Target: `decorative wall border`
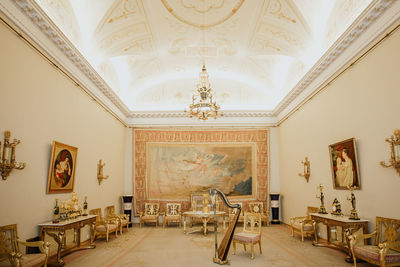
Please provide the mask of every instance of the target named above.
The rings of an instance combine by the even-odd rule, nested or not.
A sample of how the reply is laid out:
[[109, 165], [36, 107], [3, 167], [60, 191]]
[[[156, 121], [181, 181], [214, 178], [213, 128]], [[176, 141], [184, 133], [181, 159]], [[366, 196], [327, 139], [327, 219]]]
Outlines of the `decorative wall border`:
[[[165, 129], [143, 128], [133, 128], [132, 134], [133, 156], [132, 173], [135, 210], [136, 216], [144, 207], [146, 201], [152, 202], [147, 199], [146, 176], [147, 164], [146, 160], [147, 144], [157, 142], [180, 144], [178, 143], [194, 143], [198, 144], [205, 143], [254, 143], [256, 151], [256, 185], [257, 190], [255, 199], [243, 199], [239, 200], [247, 207], [247, 202], [257, 200], [263, 202], [265, 207], [268, 208], [269, 176], [269, 129], [217, 129], [213, 128], [193, 129]], [[173, 201], [182, 203], [182, 210], [188, 210], [190, 206], [188, 195], [188, 201]], [[161, 203], [161, 209], [163, 210], [166, 201], [156, 201]]]

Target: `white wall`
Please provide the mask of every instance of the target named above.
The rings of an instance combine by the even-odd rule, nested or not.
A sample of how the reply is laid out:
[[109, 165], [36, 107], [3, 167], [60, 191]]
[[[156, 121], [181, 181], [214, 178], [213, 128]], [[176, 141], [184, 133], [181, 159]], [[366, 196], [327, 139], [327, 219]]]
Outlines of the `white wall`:
[[[38, 229], [37, 224], [51, 219], [55, 199], [66, 200], [71, 194], [46, 194], [46, 188], [52, 140], [78, 147], [76, 170], [75, 190], [82, 201], [84, 195], [88, 196], [89, 209], [99, 207], [103, 208], [113, 204], [120, 208], [120, 196], [124, 193], [125, 171], [125, 127], [46, 61], [37, 53], [2, 24], [0, 25], [0, 140], [4, 140], [4, 131], [10, 130], [12, 134], [11, 138], [16, 138], [22, 140], [16, 149], [16, 156], [18, 161], [26, 162], [27, 166], [24, 170], [14, 170], [6, 181], [0, 180], [0, 225], [17, 223], [20, 237], [24, 239], [38, 235]], [[101, 158], [105, 163], [104, 174], [111, 176], [99, 186], [96, 178], [97, 164]]]
[[[280, 183], [283, 196], [283, 220], [287, 223], [290, 217], [304, 214], [308, 205], [319, 206], [319, 201], [316, 197], [318, 184], [323, 184], [325, 188], [325, 200], [326, 208], [330, 211], [333, 198], [337, 196], [342, 205], [342, 210], [349, 215], [351, 204], [346, 198], [351, 194], [346, 190], [333, 190], [328, 145], [353, 137], [357, 139], [359, 166], [361, 178], [361, 190], [355, 191], [359, 216], [374, 221], [376, 216], [382, 216], [400, 219], [400, 210], [398, 206], [400, 199], [400, 177], [393, 168], [386, 169], [378, 165], [380, 161], [389, 159], [390, 154], [389, 146], [384, 139], [393, 134], [393, 130], [400, 127], [400, 107], [399, 103], [400, 95], [400, 77], [399, 73], [400, 65], [400, 31], [398, 30], [364, 58], [349, 69], [280, 125], [279, 130]], [[297, 175], [304, 169], [300, 163], [307, 155], [311, 163], [311, 175], [309, 183]], [[373, 222], [369, 227], [375, 227]]]

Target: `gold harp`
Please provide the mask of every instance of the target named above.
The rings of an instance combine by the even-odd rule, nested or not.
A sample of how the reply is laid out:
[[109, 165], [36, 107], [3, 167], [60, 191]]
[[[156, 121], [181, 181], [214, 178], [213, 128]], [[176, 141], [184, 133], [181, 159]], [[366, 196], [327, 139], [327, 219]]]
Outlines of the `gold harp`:
[[[239, 217], [241, 212], [241, 206], [238, 204], [230, 204], [226, 197], [220, 190], [216, 189], [210, 189], [209, 192], [212, 201], [214, 213], [214, 222], [215, 244], [215, 254], [213, 260], [214, 263], [223, 264], [227, 264], [228, 262], [227, 257], [237, 223]], [[216, 204], [217, 200], [216, 198], [217, 194], [219, 195], [225, 204], [230, 208], [238, 208], [232, 222], [229, 225], [228, 229], [225, 234], [218, 248], [217, 235], [217, 227]]]

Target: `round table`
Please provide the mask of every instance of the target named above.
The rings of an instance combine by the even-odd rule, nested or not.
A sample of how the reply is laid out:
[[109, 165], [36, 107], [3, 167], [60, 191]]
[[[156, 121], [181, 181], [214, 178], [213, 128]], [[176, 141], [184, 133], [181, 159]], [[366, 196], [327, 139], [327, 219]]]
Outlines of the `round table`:
[[[203, 224], [201, 229], [200, 229], [203, 233], [205, 237], [207, 234], [207, 224], [212, 217], [213, 219], [215, 215], [213, 210], [207, 213], [203, 213], [202, 211], [186, 211], [188, 212], [183, 212], [184, 228], [184, 233], [188, 233], [186, 231], [186, 219], [189, 218], [200, 218]], [[223, 220], [223, 228], [225, 231], [225, 221], [226, 213], [222, 211], [217, 211], [216, 213], [217, 219], [222, 216]], [[199, 230], [195, 230], [189, 233], [197, 232], [199, 231]]]

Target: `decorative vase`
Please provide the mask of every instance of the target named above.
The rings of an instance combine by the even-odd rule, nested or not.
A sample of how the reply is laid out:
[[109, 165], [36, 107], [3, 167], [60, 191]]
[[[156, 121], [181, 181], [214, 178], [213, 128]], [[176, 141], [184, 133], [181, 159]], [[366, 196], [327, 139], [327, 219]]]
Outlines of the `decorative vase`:
[[280, 224], [279, 215], [279, 205], [280, 207], [279, 200], [280, 194], [278, 193], [270, 193], [271, 206], [271, 210], [272, 216], [271, 224]]

